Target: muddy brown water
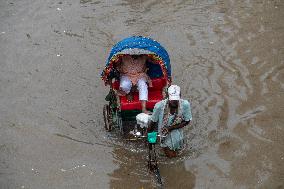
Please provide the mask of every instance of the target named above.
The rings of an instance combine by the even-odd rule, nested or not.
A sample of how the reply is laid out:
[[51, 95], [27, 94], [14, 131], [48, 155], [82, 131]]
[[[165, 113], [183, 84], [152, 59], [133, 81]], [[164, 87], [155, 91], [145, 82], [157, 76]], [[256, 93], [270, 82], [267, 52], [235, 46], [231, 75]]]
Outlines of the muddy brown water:
[[181, 86], [183, 98], [191, 100], [194, 121], [185, 129], [187, 146], [179, 158], [169, 159], [159, 156], [160, 170], [166, 188], [284, 188], [284, 30], [284, 2], [280, 0], [245, 0], [241, 1], [223, 0], [178, 0], [174, 1], [162, 0], [117, 0], [109, 1], [87, 0], [36, 0], [10, 0], [0, 1], [0, 189], [25, 188], [34, 189], [69, 188], [115, 188], [157, 188], [156, 182], [146, 168], [146, 148], [142, 144], [125, 141], [115, 133], [106, 133], [103, 128], [102, 106], [108, 90], [99, 78], [111, 46], [123, 38], [132, 35], [141, 35], [151, 37], [162, 43], [170, 54], [172, 66], [173, 82]]

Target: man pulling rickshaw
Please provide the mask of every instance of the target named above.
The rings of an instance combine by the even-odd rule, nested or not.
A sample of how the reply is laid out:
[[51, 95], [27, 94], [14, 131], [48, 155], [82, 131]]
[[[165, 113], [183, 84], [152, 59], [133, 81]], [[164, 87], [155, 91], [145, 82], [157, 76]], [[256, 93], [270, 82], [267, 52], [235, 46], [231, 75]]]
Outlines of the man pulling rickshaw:
[[154, 126], [158, 124], [158, 132], [165, 137], [161, 142], [161, 148], [162, 146], [167, 157], [176, 157], [178, 150], [182, 149], [184, 141], [184, 136], [182, 128], [189, 124], [192, 119], [191, 110], [189, 102], [180, 98], [180, 87], [176, 85], [171, 85], [168, 89], [168, 96], [166, 99], [159, 102], [155, 105], [148, 130], [148, 132], [154, 131]]

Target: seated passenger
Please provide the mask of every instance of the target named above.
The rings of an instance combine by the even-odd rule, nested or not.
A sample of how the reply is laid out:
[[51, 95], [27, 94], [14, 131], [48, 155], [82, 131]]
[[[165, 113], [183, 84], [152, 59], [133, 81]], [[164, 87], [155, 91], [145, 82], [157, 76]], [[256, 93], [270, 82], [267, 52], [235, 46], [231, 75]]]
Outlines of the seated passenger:
[[139, 99], [141, 102], [142, 108], [142, 112], [147, 113], [148, 113], [146, 109], [146, 103], [148, 100], [148, 88], [147, 83], [149, 83], [150, 88], [152, 85], [150, 77], [146, 74], [147, 71], [146, 66], [146, 62], [148, 57], [145, 55], [126, 55], [122, 57], [122, 61], [118, 69], [120, 73], [120, 89], [119, 91], [121, 95], [126, 95], [128, 96], [128, 100], [132, 100], [131, 90], [133, 86], [137, 86], [139, 93]]

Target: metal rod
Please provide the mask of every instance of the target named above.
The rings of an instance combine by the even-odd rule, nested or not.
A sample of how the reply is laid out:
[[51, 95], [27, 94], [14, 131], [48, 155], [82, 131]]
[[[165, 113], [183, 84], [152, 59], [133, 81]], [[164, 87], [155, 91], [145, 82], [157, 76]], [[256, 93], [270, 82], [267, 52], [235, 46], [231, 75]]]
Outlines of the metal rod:
[[[155, 144], [150, 144], [149, 142], [148, 146], [149, 146], [148, 150], [149, 148], [149, 156], [148, 165], [151, 172], [153, 172], [157, 181], [161, 188], [163, 185], [159, 169], [158, 165], [156, 152], [155, 148]], [[153, 164], [154, 162], [154, 166]]]

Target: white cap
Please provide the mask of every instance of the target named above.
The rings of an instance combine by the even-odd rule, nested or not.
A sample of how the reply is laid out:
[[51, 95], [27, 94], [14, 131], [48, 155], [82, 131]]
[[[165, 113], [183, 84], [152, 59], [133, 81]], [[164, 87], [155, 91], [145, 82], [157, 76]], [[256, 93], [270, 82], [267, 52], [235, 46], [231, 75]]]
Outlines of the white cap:
[[171, 85], [168, 89], [169, 100], [180, 100], [180, 87], [176, 85]]

